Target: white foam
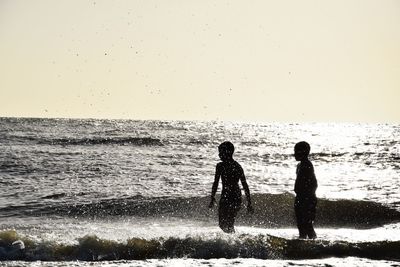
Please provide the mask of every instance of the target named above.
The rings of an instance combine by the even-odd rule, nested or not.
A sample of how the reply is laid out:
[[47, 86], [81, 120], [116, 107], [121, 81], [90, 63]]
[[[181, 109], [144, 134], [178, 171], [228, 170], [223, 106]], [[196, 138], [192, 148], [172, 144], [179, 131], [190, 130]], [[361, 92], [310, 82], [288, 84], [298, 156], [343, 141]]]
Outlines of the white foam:
[[[296, 239], [298, 235], [297, 228], [262, 228], [256, 227], [236, 226], [236, 233], [232, 235], [226, 234], [221, 231], [217, 225], [217, 222], [203, 222], [179, 219], [175, 218], [145, 218], [147, 219], [129, 217], [109, 220], [96, 220], [65, 218], [51, 219], [44, 220], [39, 218], [26, 218], [17, 220], [13, 218], [12, 222], [3, 221], [0, 226], [2, 230], [15, 229], [18, 234], [40, 241], [52, 241], [64, 243], [76, 243], [78, 238], [88, 235], [95, 235], [101, 238], [123, 242], [130, 238], [136, 238], [151, 239], [175, 237], [184, 238], [189, 236], [194, 237], [200, 237], [204, 239], [211, 238], [230, 238], [242, 234], [257, 235], [261, 234], [266, 235], [271, 235], [289, 239]], [[360, 230], [345, 228], [315, 228], [319, 239], [333, 241], [361, 242], [374, 241], [381, 241], [385, 240], [392, 241], [400, 240], [400, 224], [385, 225], [387, 226], [372, 229]]]

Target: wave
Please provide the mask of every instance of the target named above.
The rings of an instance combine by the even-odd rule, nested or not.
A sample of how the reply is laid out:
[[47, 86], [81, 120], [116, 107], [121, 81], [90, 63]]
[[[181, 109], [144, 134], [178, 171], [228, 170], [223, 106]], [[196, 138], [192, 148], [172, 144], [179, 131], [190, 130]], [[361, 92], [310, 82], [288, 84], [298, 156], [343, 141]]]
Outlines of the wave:
[[343, 153], [327, 153], [321, 152], [319, 153], [312, 153], [311, 155], [315, 158], [333, 157], [341, 157], [346, 155], [349, 154], [345, 152]]
[[[310, 159], [313, 160], [323, 160], [329, 158], [338, 158], [349, 155], [350, 154], [346, 152], [342, 153], [334, 153], [336, 152], [329, 153], [321, 152], [319, 153], [311, 153], [310, 155]], [[293, 159], [295, 155], [291, 154], [284, 154], [276, 153], [274, 154], [265, 154], [264, 157], [265, 160], [273, 159], [280, 160], [284, 160]], [[352, 156], [356, 156], [358, 154], [356, 153]], [[361, 153], [362, 155], [365, 153]], [[364, 154], [367, 155], [369, 154]]]
[[104, 145], [113, 144], [122, 145], [126, 144], [133, 145], [141, 145], [152, 146], [154, 145], [163, 146], [162, 142], [158, 139], [147, 137], [142, 138], [138, 137], [114, 137], [110, 138], [106, 137], [102, 138], [103, 137], [98, 137], [94, 138], [85, 138], [79, 139], [67, 138], [51, 140], [50, 143], [54, 145], [54, 144], [61, 145]]
[[209, 237], [203, 236], [189, 236], [182, 238], [173, 237], [149, 239], [131, 238], [123, 242], [101, 239], [94, 235], [88, 235], [78, 239], [72, 244], [64, 244], [44, 240], [39, 242], [34, 241], [26, 237], [19, 237], [15, 231], [0, 232], [1, 244], [5, 252], [10, 247], [13, 241], [22, 240], [25, 246], [24, 252], [17, 255], [9, 256], [4, 252], [0, 260], [18, 260], [67, 261], [78, 260], [91, 261], [114, 260], [134, 260], [176, 258], [194, 258], [199, 259], [222, 258], [246, 258], [269, 259], [315, 259], [331, 257], [358, 257], [379, 260], [400, 260], [400, 241], [360, 242], [356, 243], [337, 241], [286, 239], [268, 235], [253, 235], [245, 234], [228, 236], [224, 234]]
[[[153, 218], [172, 217], [203, 221], [212, 221], [217, 219], [217, 208], [208, 209], [209, 197], [165, 198], [147, 198], [140, 196], [134, 196], [129, 198], [117, 199], [105, 199], [90, 203], [75, 203], [71, 204], [59, 203], [46, 204], [42, 203], [26, 205], [4, 207], [0, 209], [0, 215], [5, 217], [10, 216], [63, 216], [104, 218], [118, 216], [155, 217]], [[400, 222], [400, 212], [394, 209], [375, 202], [354, 200], [335, 200], [319, 199], [317, 207], [316, 227], [345, 227], [363, 229], [378, 227], [386, 224]], [[252, 194], [252, 200], [255, 212], [249, 216], [244, 206], [240, 211], [237, 219], [237, 225], [268, 227], [292, 227], [296, 225], [293, 207], [294, 195], [286, 194]], [[62, 195], [48, 196], [48, 198], [62, 198]]]
[[113, 144], [120, 145], [153, 146], [164, 146], [160, 139], [147, 137], [101, 137], [79, 138], [67, 138], [49, 139], [37, 137], [29, 136], [12, 136], [17, 141], [21, 141], [25, 142], [27, 141], [34, 142], [38, 144], [55, 145], [61, 145], [65, 146], [70, 145], [106, 145]]

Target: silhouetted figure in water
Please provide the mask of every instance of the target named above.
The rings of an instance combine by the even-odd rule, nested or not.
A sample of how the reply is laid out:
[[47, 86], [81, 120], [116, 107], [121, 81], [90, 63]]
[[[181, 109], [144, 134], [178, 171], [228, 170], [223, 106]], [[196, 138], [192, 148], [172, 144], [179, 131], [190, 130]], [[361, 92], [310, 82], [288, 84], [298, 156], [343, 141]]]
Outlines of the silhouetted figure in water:
[[313, 165], [308, 158], [310, 151], [310, 145], [306, 142], [303, 141], [296, 144], [294, 150], [295, 159], [301, 162], [297, 165], [296, 178], [294, 190], [296, 194], [294, 208], [297, 221], [297, 226], [299, 230], [299, 237], [304, 239], [307, 238], [313, 239], [317, 237], [313, 227], [313, 221], [315, 220], [317, 200], [315, 192], [318, 187]]
[[241, 165], [233, 159], [234, 145], [230, 142], [224, 142], [219, 145], [219, 156], [222, 162], [219, 162], [216, 166], [215, 179], [212, 188], [211, 201], [209, 207], [212, 208], [215, 202], [215, 196], [218, 187], [220, 176], [222, 181], [222, 189], [218, 212], [219, 218], [219, 225], [222, 230], [227, 233], [235, 233], [234, 226], [235, 218], [240, 208], [242, 200], [241, 197], [241, 191], [239, 185], [239, 179], [241, 182], [247, 198], [247, 208], [249, 212], [254, 212], [251, 203], [249, 188]]

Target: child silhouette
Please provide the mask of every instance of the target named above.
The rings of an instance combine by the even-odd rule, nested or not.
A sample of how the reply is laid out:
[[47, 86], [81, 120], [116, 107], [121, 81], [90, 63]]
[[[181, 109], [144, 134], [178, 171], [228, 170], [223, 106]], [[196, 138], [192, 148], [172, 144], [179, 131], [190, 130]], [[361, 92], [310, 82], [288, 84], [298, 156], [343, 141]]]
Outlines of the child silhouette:
[[299, 230], [299, 237], [304, 239], [308, 238], [313, 239], [317, 238], [313, 226], [313, 222], [315, 219], [317, 200], [315, 192], [318, 187], [313, 165], [308, 158], [310, 151], [310, 145], [306, 142], [303, 141], [296, 144], [294, 150], [295, 159], [301, 162], [297, 165], [296, 178], [294, 190], [296, 194], [294, 208], [297, 221], [297, 226]]
[[215, 179], [212, 188], [211, 201], [209, 207], [212, 208], [215, 202], [215, 195], [217, 191], [220, 177], [222, 181], [222, 189], [218, 212], [219, 218], [219, 226], [225, 233], [235, 233], [234, 226], [235, 218], [240, 208], [242, 200], [241, 197], [241, 191], [239, 185], [239, 179], [241, 182], [247, 198], [247, 208], [249, 212], [254, 212], [251, 203], [249, 188], [241, 165], [233, 159], [234, 147], [232, 143], [227, 141], [220, 144], [218, 148], [219, 150], [219, 156], [221, 160], [216, 166]]

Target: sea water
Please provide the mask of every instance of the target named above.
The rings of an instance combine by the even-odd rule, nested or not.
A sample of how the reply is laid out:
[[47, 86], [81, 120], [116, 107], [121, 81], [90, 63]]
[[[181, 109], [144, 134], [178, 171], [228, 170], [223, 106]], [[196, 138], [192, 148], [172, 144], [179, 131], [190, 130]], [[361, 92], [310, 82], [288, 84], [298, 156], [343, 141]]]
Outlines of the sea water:
[[[396, 265], [400, 259], [400, 124], [360, 124], [326, 123], [293, 124], [285, 123], [244, 123], [222, 122], [104, 120], [0, 118], [0, 243], [5, 246], [17, 239], [22, 239], [27, 247], [24, 261], [1, 261], [2, 266], [247, 266], [333, 266]], [[244, 205], [238, 216], [235, 235], [224, 234], [218, 227], [217, 209], [208, 209], [215, 167], [218, 162], [218, 144], [230, 140], [236, 147], [234, 157], [243, 167], [251, 191], [255, 214], [248, 215]], [[318, 204], [316, 223], [317, 240], [311, 241], [298, 240], [293, 211], [293, 189], [296, 165], [293, 155], [294, 143], [304, 140], [311, 144], [311, 159], [314, 165], [319, 186], [317, 190]]]

